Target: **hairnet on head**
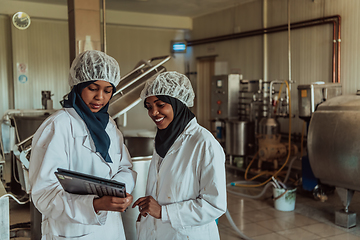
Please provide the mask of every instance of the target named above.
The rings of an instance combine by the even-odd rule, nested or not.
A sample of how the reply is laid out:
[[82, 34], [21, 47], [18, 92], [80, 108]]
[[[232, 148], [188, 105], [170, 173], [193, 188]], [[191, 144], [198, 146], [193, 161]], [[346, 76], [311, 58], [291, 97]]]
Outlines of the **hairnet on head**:
[[173, 97], [179, 100], [184, 103], [188, 107], [192, 107], [193, 105], [195, 95], [189, 79], [184, 75], [174, 71], [162, 73], [155, 78], [152, 78], [147, 81], [143, 90], [142, 91], [140, 96], [142, 100], [150, 96], [165, 95]]
[[95, 50], [90, 50], [82, 53], [77, 56], [72, 63], [69, 74], [69, 83], [70, 87], [84, 82], [102, 80], [111, 83], [116, 87], [120, 81], [120, 70], [118, 62], [113, 58], [103, 52]]

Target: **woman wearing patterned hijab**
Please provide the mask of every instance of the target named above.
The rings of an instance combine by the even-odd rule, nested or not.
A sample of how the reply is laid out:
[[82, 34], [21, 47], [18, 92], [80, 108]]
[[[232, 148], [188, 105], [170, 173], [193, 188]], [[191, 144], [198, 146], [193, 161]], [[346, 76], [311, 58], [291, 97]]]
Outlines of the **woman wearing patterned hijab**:
[[[74, 60], [70, 69], [69, 82], [72, 89], [67, 98], [63, 103], [63, 108], [46, 119], [36, 132], [33, 139], [30, 161], [29, 174], [32, 200], [35, 206], [42, 214], [42, 240], [67, 238], [88, 240], [99, 239], [126, 239], [120, 213], [124, 211], [131, 203], [133, 199], [130, 194], [135, 184], [136, 174], [132, 169], [132, 163], [121, 133], [117, 128], [114, 121], [107, 112], [110, 100], [116, 89], [116, 85], [120, 82], [120, 70], [116, 60], [100, 51], [87, 51], [82, 53]], [[126, 198], [120, 198], [112, 196], [105, 196], [100, 198], [94, 195], [79, 195], [65, 192], [59, 183], [54, 173], [58, 167], [100, 177], [124, 182], [128, 193]]]
[[132, 206], [139, 206], [140, 213], [137, 224], [138, 239], [153, 240], [157, 239], [192, 240], [219, 240], [219, 234], [215, 220], [223, 214], [226, 210], [225, 155], [222, 148], [211, 133], [197, 123], [196, 118], [189, 108], [193, 106], [194, 94], [189, 78], [176, 72], [166, 72], [160, 74], [154, 79], [150, 79], [146, 84], [141, 94], [144, 104], [149, 116], [157, 126], [157, 133], [155, 139], [155, 147], [149, 170], [146, 192], [146, 196], [139, 198]]

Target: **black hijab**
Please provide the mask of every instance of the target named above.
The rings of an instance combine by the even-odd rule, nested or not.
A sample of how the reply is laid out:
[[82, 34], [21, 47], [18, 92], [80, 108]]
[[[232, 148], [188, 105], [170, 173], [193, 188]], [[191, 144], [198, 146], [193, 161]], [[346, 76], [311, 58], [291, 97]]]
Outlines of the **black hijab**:
[[[108, 151], [110, 144], [110, 139], [108, 135], [105, 130], [109, 120], [109, 116], [108, 111], [109, 102], [102, 108], [97, 112], [93, 113], [85, 103], [81, 97], [82, 90], [88, 86], [97, 81], [90, 81], [76, 84], [68, 95], [68, 99], [64, 100], [63, 107], [66, 108], [74, 108], [75, 110], [84, 121], [89, 131], [96, 148], [96, 151], [100, 153], [100, 154], [106, 162], [113, 163], [109, 155]], [[113, 89], [112, 93], [114, 93], [115, 88], [112, 83]]]
[[164, 158], [166, 154], [177, 138], [183, 131], [187, 125], [195, 116], [186, 105], [176, 98], [165, 95], [156, 95], [156, 97], [162, 101], [171, 105], [173, 109], [174, 117], [172, 121], [167, 128], [163, 129], [158, 129], [155, 139], [155, 148], [157, 153], [163, 158]]

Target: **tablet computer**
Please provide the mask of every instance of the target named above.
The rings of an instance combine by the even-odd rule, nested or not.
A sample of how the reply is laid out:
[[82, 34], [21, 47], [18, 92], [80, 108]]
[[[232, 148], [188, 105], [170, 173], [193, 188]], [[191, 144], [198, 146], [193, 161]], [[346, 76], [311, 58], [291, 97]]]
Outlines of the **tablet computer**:
[[99, 197], [106, 196], [126, 197], [126, 191], [125, 184], [114, 180], [110, 180], [78, 172], [60, 168], [58, 168], [55, 174], [59, 181], [65, 191], [70, 193], [84, 195], [91, 194], [99, 196]]

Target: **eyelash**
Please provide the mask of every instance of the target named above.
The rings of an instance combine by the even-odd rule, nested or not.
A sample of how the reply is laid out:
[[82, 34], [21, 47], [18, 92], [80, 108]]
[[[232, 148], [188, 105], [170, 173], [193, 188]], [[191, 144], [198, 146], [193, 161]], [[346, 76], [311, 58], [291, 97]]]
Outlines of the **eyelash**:
[[[96, 91], [99, 89], [89, 87], [88, 89], [91, 91]], [[105, 90], [104, 91], [106, 94], [110, 94], [112, 92], [110, 91]]]
[[[151, 110], [153, 108], [149, 105], [148, 105], [144, 107], [148, 110]], [[157, 104], [157, 107], [162, 108], [166, 105], [164, 104]]]

